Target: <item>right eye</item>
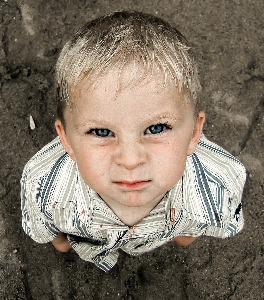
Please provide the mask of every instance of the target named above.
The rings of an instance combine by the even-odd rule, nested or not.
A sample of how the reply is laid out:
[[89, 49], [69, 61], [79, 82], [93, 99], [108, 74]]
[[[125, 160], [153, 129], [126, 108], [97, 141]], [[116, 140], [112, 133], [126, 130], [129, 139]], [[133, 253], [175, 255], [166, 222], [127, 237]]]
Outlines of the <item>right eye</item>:
[[173, 128], [167, 124], [163, 124], [159, 123], [159, 124], [152, 125], [148, 127], [145, 131], [146, 134], [159, 134], [165, 131], [166, 130], [170, 130]]
[[114, 136], [114, 133], [108, 129], [104, 128], [94, 128], [96, 129], [92, 129], [87, 132], [87, 134], [91, 134], [99, 137], [105, 137]]

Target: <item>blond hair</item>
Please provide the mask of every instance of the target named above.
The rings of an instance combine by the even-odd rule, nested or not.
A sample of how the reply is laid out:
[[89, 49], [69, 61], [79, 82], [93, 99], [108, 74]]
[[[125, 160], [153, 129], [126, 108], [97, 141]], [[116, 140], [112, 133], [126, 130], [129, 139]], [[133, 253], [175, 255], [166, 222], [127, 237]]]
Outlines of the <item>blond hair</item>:
[[73, 38], [66, 43], [60, 54], [56, 67], [56, 79], [58, 106], [58, 118], [64, 121], [63, 115], [65, 108], [71, 105], [70, 95], [72, 90], [76, 87], [81, 80], [87, 77], [101, 76], [115, 67], [119, 67], [120, 73], [126, 64], [131, 63], [134, 67], [131, 76], [131, 82], [136, 81], [144, 77], [157, 71], [163, 75], [165, 86], [169, 80], [173, 81], [179, 90], [183, 90], [196, 112], [199, 112], [199, 93], [201, 88], [197, 73], [197, 69], [191, 49], [187, 41], [179, 31], [163, 20], [154, 16], [138, 12], [131, 12], [121, 11], [104, 16], [87, 23], [77, 31]]

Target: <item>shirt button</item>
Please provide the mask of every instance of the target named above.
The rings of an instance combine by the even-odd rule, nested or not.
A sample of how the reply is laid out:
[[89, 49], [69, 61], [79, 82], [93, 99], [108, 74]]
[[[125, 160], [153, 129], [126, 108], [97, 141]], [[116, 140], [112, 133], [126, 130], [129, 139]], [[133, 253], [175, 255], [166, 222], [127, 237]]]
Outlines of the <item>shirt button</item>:
[[129, 234], [130, 232], [130, 237], [134, 236], [135, 234], [135, 225], [131, 226], [133, 227], [130, 227]]

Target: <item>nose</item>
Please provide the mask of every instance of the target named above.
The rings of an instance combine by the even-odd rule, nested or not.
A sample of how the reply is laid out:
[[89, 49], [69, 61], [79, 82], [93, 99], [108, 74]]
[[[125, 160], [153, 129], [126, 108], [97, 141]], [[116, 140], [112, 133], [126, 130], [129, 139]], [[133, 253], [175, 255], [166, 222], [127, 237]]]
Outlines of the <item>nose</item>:
[[118, 148], [116, 152], [115, 159], [116, 164], [117, 164], [127, 169], [133, 169], [140, 165], [144, 164], [146, 160], [146, 151], [143, 145], [138, 141], [133, 141], [128, 142], [120, 142], [118, 146]]

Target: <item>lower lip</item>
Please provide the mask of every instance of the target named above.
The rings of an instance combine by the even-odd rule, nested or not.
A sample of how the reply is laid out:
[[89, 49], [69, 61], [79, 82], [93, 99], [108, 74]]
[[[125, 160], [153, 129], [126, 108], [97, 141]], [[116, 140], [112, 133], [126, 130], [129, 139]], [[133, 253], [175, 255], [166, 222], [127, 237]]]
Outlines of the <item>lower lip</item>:
[[138, 181], [140, 182], [135, 182], [131, 183], [127, 182], [115, 182], [115, 184], [123, 188], [130, 189], [138, 189], [143, 187], [149, 183], [151, 181]]

